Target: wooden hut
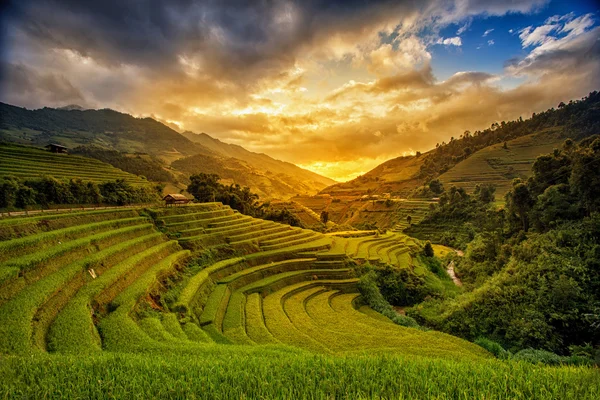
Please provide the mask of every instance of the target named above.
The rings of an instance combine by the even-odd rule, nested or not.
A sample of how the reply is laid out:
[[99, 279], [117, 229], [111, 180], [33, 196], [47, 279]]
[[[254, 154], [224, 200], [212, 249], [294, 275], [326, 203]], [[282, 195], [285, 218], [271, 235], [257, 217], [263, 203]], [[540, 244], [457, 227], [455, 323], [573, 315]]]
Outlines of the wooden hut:
[[47, 150], [53, 153], [62, 153], [66, 154], [68, 149], [67, 148], [67, 147], [57, 144], [53, 143], [46, 145], [45, 147]]
[[191, 200], [181, 194], [167, 194], [167, 195], [163, 197], [166, 206], [179, 205], [188, 204]]

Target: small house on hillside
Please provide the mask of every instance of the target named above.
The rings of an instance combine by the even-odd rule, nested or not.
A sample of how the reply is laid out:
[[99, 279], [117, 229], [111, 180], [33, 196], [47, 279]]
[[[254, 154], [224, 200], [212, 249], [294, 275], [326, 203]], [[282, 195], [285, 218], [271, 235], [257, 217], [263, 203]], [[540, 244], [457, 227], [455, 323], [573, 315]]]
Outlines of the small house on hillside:
[[166, 206], [175, 205], [180, 205], [189, 203], [191, 200], [181, 194], [167, 194], [167, 195], [163, 197]]
[[61, 153], [66, 154], [68, 149], [67, 148], [67, 147], [57, 144], [51, 143], [44, 147], [47, 149], [47, 150], [53, 153]]

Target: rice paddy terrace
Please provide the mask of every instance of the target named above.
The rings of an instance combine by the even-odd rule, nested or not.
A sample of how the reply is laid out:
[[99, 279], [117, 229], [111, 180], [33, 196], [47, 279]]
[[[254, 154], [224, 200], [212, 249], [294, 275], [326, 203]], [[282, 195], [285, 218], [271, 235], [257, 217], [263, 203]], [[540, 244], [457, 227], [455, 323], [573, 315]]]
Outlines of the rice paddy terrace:
[[58, 179], [79, 179], [99, 183], [111, 180], [123, 179], [128, 183], [134, 185], [148, 185], [147, 181], [141, 177], [123, 171], [103, 162], [90, 158], [65, 154], [56, 154], [34, 147], [4, 144], [0, 144], [0, 176], [13, 176], [26, 179], [33, 178], [39, 178], [45, 175], [53, 176]]
[[506, 149], [503, 144], [492, 145], [476, 152], [468, 158], [456, 165], [447, 172], [441, 175], [439, 179], [447, 189], [452, 185], [463, 188], [471, 194], [477, 184], [492, 184], [496, 186], [496, 200], [503, 202], [505, 194], [510, 190], [513, 179], [517, 177], [526, 179], [530, 176], [533, 163], [538, 156], [552, 152], [554, 148], [560, 148], [564, 139], [553, 133], [544, 131], [539, 133], [525, 136], [507, 142]]
[[[413, 269], [417, 273], [428, 274], [415, 257], [422, 244], [400, 233], [378, 235], [367, 232], [358, 237], [338, 237], [245, 216], [217, 202], [191, 206], [155, 209], [118, 209], [5, 218], [0, 221], [0, 361], [0, 377], [13, 377], [0, 382], [0, 395], [66, 396], [187, 397], [193, 389], [198, 397], [224, 398], [259, 397], [308, 397], [312, 393], [324, 393], [315, 397], [374, 397], [386, 385], [400, 391], [419, 386], [418, 393], [428, 393], [426, 380], [411, 385], [395, 382], [373, 386], [372, 380], [343, 383], [350, 376], [375, 376], [367, 371], [385, 371], [384, 376], [394, 376], [402, 369], [406, 374], [432, 371], [429, 358], [444, 361], [433, 369], [458, 368], [465, 377], [473, 373], [464, 363], [478, 362], [485, 371], [510, 371], [479, 346], [446, 334], [399, 326], [362, 304], [351, 260]], [[578, 369], [553, 375], [575, 383], [590, 377]], [[524, 376], [542, 376], [546, 386], [551, 385], [550, 375], [525, 368]], [[323, 385], [327, 376], [338, 376], [339, 382]], [[305, 374], [321, 367], [324, 381], [315, 375]], [[291, 384], [282, 388], [275, 377], [282, 372], [281, 381]], [[101, 376], [82, 386], [93, 372]], [[70, 388], [63, 393], [52, 389], [56, 385]], [[525, 380], [511, 389], [517, 394]], [[559, 384], [551, 390], [565, 390]], [[400, 357], [391, 362], [384, 357]], [[212, 260], [207, 254], [221, 255]]]

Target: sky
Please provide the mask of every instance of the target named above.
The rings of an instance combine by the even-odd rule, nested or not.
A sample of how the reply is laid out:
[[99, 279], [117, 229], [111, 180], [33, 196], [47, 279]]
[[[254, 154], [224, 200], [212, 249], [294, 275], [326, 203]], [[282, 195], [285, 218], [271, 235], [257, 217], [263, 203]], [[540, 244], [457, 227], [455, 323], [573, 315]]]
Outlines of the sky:
[[86, 108], [109, 108], [141, 117], [150, 116], [180, 131], [204, 132], [216, 138], [293, 163], [339, 181], [347, 181], [394, 157], [423, 152], [464, 132], [487, 128], [492, 123], [524, 117], [600, 89], [600, 3], [592, 1], [504, 0], [377, 1], [373, 0], [267, 0], [255, 1], [223, 0], [130, 0], [21, 0], [3, 2], [0, 11], [0, 101], [30, 109], [78, 104]]

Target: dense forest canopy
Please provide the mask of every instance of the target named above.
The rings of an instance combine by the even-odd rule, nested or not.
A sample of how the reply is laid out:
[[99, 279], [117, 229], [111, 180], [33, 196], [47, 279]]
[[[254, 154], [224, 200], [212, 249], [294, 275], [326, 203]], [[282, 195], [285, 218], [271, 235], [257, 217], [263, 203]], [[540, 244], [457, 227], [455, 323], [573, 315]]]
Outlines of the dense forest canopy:
[[409, 314], [419, 321], [435, 327], [473, 340], [480, 336], [488, 337], [513, 350], [530, 348], [543, 349], [565, 354], [585, 346], [600, 346], [600, 217], [600, 136], [594, 135], [577, 142], [570, 139], [565, 140], [563, 147], [550, 154], [539, 156], [533, 166], [533, 174], [528, 180], [514, 179], [512, 190], [506, 196], [506, 206], [499, 210], [489, 206], [489, 196], [471, 195], [453, 187], [443, 194], [440, 204], [424, 221], [423, 225], [444, 224], [460, 227], [470, 226], [469, 236], [460, 243], [467, 243], [464, 260], [456, 259], [458, 271], [468, 290], [456, 298], [426, 301], [413, 309]]

